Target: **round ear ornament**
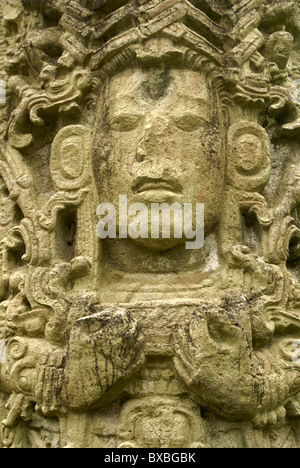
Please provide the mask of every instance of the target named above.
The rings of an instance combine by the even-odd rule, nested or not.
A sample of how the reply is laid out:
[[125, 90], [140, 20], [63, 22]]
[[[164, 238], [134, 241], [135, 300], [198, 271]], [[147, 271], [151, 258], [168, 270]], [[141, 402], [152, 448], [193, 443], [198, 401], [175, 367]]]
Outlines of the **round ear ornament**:
[[82, 125], [76, 125], [62, 128], [55, 138], [52, 145], [50, 166], [51, 170], [52, 179], [57, 190], [74, 190], [79, 189], [84, 186], [89, 176], [89, 172], [88, 151], [90, 139], [90, 133], [86, 127]]
[[245, 191], [258, 191], [262, 190], [268, 181], [270, 176], [270, 159], [269, 142], [267, 134], [264, 128], [254, 123], [242, 122], [233, 125], [229, 128], [227, 142], [228, 146], [227, 175], [227, 182], [236, 188]]

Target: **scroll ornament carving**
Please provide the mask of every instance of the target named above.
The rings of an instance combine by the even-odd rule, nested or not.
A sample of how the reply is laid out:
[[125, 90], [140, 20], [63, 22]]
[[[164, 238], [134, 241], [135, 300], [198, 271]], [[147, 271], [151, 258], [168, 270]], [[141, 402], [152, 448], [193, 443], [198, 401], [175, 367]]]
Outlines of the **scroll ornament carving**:
[[[3, 447], [214, 448], [223, 447], [250, 448], [299, 447], [300, 387], [300, 268], [300, 180], [299, 155], [300, 111], [299, 2], [295, 0], [143, 1], [73, 0], [9, 0], [0, 5], [0, 85], [5, 82], [5, 98], [0, 103], [0, 405]], [[119, 195], [126, 195], [128, 203], [175, 202], [182, 204], [201, 202], [205, 204], [205, 241], [202, 250], [187, 251], [181, 239], [98, 239], [96, 232], [98, 203], [117, 203]]]

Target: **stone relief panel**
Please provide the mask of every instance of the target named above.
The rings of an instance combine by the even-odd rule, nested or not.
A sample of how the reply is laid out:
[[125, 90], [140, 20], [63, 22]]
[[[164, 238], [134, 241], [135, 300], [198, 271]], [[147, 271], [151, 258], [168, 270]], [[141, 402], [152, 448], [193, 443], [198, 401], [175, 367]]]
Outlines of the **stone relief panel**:
[[[1, 447], [14, 448], [300, 448], [300, 86], [300, 12], [298, 0], [8, 0], [0, 5], [0, 91], [0, 144], [0, 387]], [[119, 215], [115, 221], [116, 237], [99, 239], [96, 229], [98, 204], [118, 205], [120, 196], [126, 196], [128, 205], [137, 204], [150, 210], [153, 204], [204, 206], [205, 243], [200, 249], [186, 249], [186, 236], [176, 236], [176, 215], [170, 217], [170, 235], [125, 236]], [[136, 221], [137, 213], [128, 212], [128, 221]], [[151, 231], [150, 220], [144, 228], [147, 235]]]

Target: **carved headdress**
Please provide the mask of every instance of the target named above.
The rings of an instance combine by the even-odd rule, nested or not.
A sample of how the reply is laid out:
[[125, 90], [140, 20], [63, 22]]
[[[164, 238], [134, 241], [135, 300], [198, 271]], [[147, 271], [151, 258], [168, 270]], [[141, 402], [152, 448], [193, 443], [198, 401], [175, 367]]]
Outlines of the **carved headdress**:
[[[29, 116], [24, 115], [19, 106], [10, 128], [18, 133], [19, 120], [25, 125], [27, 117], [30, 124], [43, 125], [44, 114], [67, 112], [75, 114], [76, 105], [83, 109], [82, 99], [92, 88], [92, 74], [100, 70], [119, 54], [123, 57], [116, 63], [126, 60], [124, 56], [144, 55], [151, 54], [151, 46], [140, 51], [138, 45], [154, 40], [154, 54], [157, 59], [167, 51], [159, 50], [158, 39], [167, 38], [173, 45], [168, 52], [173, 62], [184, 50], [189, 49], [189, 63], [200, 66], [204, 56], [219, 75], [228, 82], [230, 94], [234, 93], [238, 100], [268, 106], [270, 118], [278, 118], [284, 125], [284, 134], [298, 133], [297, 89], [299, 74], [299, 65], [296, 51], [300, 44], [293, 42], [299, 31], [299, 12], [296, 1], [230, 0], [208, 1], [204, 0], [128, 1], [77, 1], [49, 0], [41, 2], [32, 0], [18, 0], [3, 6], [4, 24], [8, 37], [8, 58], [6, 68], [11, 93], [16, 94], [21, 101], [25, 93], [30, 109]], [[15, 142], [18, 147], [26, 147], [30, 139], [28, 135], [23, 142]], [[25, 85], [27, 75], [33, 76], [36, 80]], [[23, 86], [16, 77], [23, 77]], [[66, 70], [74, 72], [66, 75]], [[36, 31], [32, 32], [34, 23]]]

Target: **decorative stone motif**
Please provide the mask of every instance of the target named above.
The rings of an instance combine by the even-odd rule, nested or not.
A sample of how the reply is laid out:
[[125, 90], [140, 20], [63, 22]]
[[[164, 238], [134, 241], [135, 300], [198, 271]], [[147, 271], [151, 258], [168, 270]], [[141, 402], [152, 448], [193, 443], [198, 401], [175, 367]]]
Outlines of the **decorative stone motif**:
[[[14, 448], [57, 447], [156, 448], [298, 448], [300, 444], [300, 158], [300, 86], [300, 12], [298, 0], [42, 0], [8, 0], [0, 5], [0, 78], [7, 86], [0, 102], [0, 409], [2, 421], [1, 446]], [[119, 196], [126, 195], [129, 203], [205, 204], [205, 243], [200, 250], [185, 250], [185, 239], [175, 236], [174, 218], [171, 237], [98, 239], [96, 210], [100, 203], [118, 204]]]

